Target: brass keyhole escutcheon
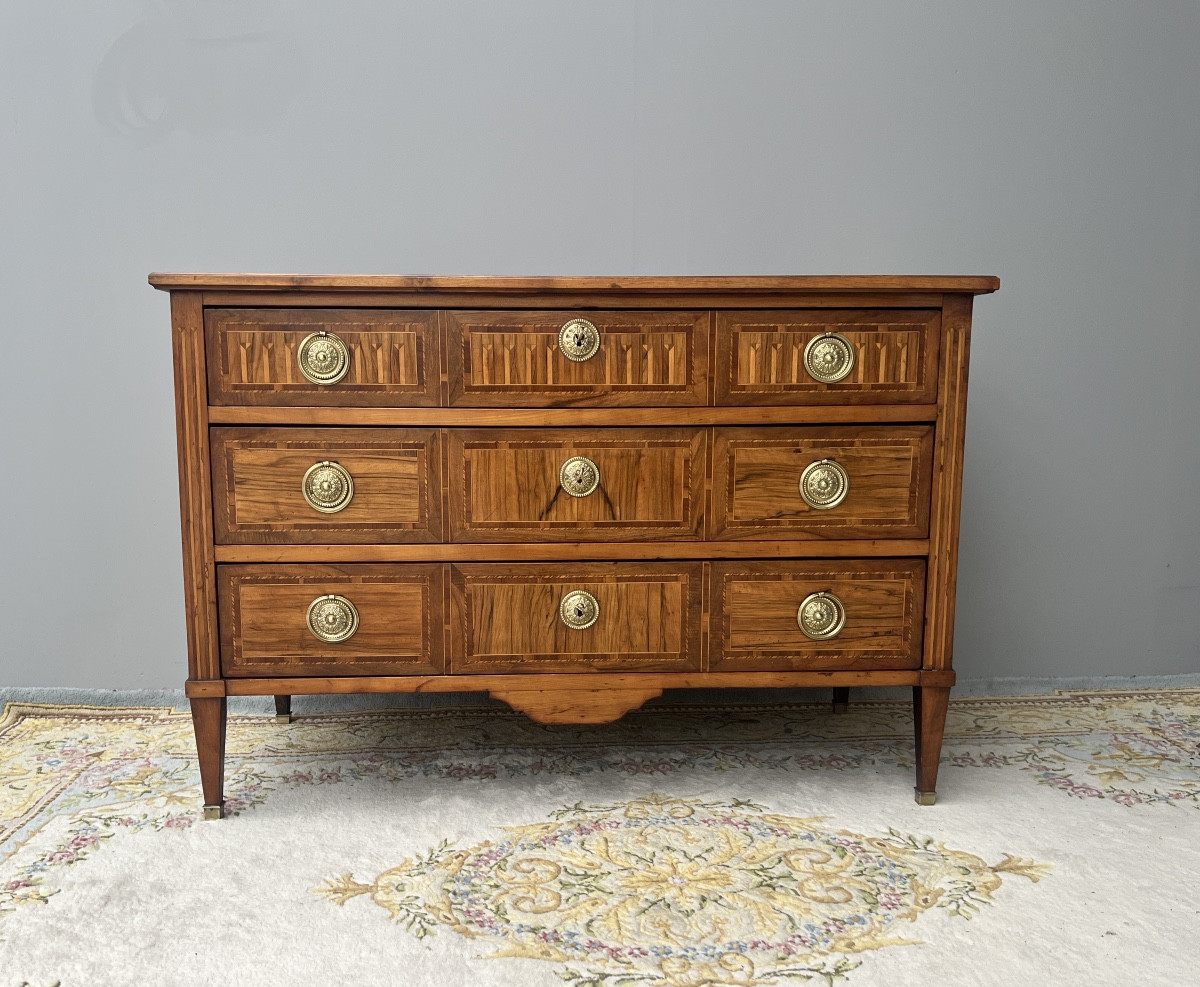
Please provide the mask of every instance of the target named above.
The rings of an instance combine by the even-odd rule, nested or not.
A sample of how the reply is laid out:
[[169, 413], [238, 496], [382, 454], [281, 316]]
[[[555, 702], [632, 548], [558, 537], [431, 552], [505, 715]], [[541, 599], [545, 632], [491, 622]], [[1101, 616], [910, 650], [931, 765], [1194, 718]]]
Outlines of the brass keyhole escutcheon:
[[560, 604], [560, 618], [565, 625], [574, 630], [583, 630], [595, 624], [599, 616], [599, 604], [594, 596], [584, 590], [572, 590], [565, 594]]
[[564, 491], [573, 497], [583, 498], [589, 495], [597, 489], [600, 479], [598, 467], [592, 460], [583, 456], [576, 456], [570, 458], [563, 463], [559, 472], [560, 485]]
[[558, 339], [559, 348], [563, 355], [573, 362], [584, 362], [593, 357], [598, 351], [600, 343], [600, 334], [595, 325], [586, 319], [576, 318], [568, 321], [560, 329]]

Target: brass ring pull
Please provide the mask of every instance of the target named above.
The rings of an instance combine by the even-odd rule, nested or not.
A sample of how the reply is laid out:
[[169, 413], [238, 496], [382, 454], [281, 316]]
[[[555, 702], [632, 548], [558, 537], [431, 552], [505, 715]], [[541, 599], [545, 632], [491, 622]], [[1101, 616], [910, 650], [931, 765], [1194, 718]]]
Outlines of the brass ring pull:
[[851, 373], [855, 362], [855, 354], [854, 347], [846, 337], [838, 333], [828, 332], [810, 340], [805, 348], [803, 358], [805, 369], [812, 378], [823, 383], [835, 383], [844, 379]]
[[586, 319], [576, 318], [568, 321], [560, 329], [558, 339], [559, 348], [563, 355], [573, 362], [583, 362], [589, 360], [598, 352], [600, 344], [600, 334], [595, 325]]
[[593, 461], [583, 456], [576, 456], [570, 458], [563, 463], [559, 472], [559, 479], [560, 485], [564, 491], [573, 497], [581, 498], [589, 495], [597, 489], [600, 479], [598, 467]]
[[835, 638], [843, 630], [846, 620], [846, 608], [842, 601], [830, 592], [823, 591], [811, 594], [802, 601], [797, 612], [797, 623], [802, 632], [810, 639], [820, 641]]
[[849, 477], [845, 468], [832, 459], [824, 459], [812, 463], [803, 471], [799, 483], [799, 491], [802, 498], [810, 507], [819, 510], [826, 510], [836, 507], [846, 498], [849, 486]]
[[330, 461], [321, 461], [310, 467], [303, 476], [302, 489], [305, 500], [314, 510], [324, 513], [337, 513], [348, 506], [354, 494], [354, 487], [352, 475], [338, 463]]
[[571, 590], [563, 596], [559, 610], [560, 618], [565, 625], [574, 630], [583, 630], [595, 624], [599, 616], [599, 604], [594, 596], [584, 590]]
[[338, 337], [332, 333], [322, 330], [306, 337], [301, 343], [297, 353], [299, 368], [304, 377], [312, 383], [324, 386], [334, 384], [343, 379], [349, 369], [349, 351], [345, 343]]
[[309, 628], [315, 637], [326, 643], [337, 643], [345, 641], [354, 635], [359, 625], [359, 613], [350, 600], [342, 596], [330, 594], [314, 599], [308, 608], [307, 621]]

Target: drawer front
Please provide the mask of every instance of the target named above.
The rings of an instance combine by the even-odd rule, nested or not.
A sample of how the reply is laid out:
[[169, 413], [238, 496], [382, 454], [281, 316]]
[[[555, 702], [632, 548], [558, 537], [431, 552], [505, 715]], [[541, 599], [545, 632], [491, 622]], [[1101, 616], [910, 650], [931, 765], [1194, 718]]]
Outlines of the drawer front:
[[[209, 397], [213, 405], [360, 406], [436, 406], [439, 402], [440, 346], [435, 312], [422, 311], [359, 309], [263, 309], [209, 309], [205, 315]], [[345, 374], [334, 383], [315, 383], [302, 372], [300, 358], [306, 339], [318, 332], [330, 333], [344, 345]], [[310, 363], [309, 368], [328, 366], [334, 373], [337, 364]]]
[[[451, 567], [451, 669], [452, 673], [562, 672], [596, 670], [682, 671], [700, 670], [701, 565], [697, 563], [581, 563], [568, 565], [496, 564], [464, 564]], [[588, 601], [571, 593], [589, 593], [596, 607], [594, 624], [580, 628], [568, 626], [561, 611], [566, 600], [567, 618], [580, 625], [590, 617]]]
[[441, 537], [440, 457], [438, 432], [426, 429], [246, 428], [212, 428], [211, 437], [215, 536], [218, 544], [437, 542]]
[[[517, 407], [585, 405], [600, 406], [695, 406], [708, 404], [709, 337], [712, 317], [708, 312], [479, 311], [447, 313], [447, 358], [450, 381], [450, 405], [464, 406]], [[587, 356], [592, 330], [587, 328], [576, 346], [570, 339], [560, 346], [560, 332], [574, 319], [585, 319], [595, 331], [595, 352]]]
[[[921, 666], [922, 655], [925, 561], [907, 559], [762, 563], [713, 563], [710, 666], [713, 671], [758, 670], [914, 669]], [[798, 612], [809, 597], [818, 593], [832, 594], [843, 606], [844, 624], [835, 637], [814, 641], [799, 628]], [[818, 603], [812, 626], [817, 630], [834, 630], [826, 604]]]
[[[225, 676], [384, 675], [440, 673], [444, 668], [442, 567], [438, 565], [357, 565], [335, 566], [299, 565], [278, 566], [218, 565], [218, 593], [222, 671]], [[315, 600], [332, 595], [349, 601], [357, 615], [357, 629], [345, 640], [330, 642], [319, 639], [309, 625], [309, 611]], [[343, 631], [341, 604], [335, 604], [328, 625], [316, 614], [317, 625]]]
[[[802, 310], [719, 313], [717, 317], [716, 398], [717, 404], [814, 404], [929, 403], [936, 401], [940, 312], [936, 310]], [[852, 360], [844, 362], [845, 349], [820, 347], [814, 340], [831, 333], [841, 337], [852, 353]], [[814, 347], [811, 363], [824, 373], [834, 375], [848, 369], [844, 378], [830, 383], [810, 373], [805, 355], [811, 343]]]
[[452, 430], [448, 435], [451, 533], [456, 542], [588, 541], [690, 539], [700, 538], [704, 497], [706, 432], [694, 429], [500, 429]]
[[932, 426], [749, 428], [716, 429], [714, 435], [712, 537], [718, 539], [924, 538], [928, 535], [933, 443]]

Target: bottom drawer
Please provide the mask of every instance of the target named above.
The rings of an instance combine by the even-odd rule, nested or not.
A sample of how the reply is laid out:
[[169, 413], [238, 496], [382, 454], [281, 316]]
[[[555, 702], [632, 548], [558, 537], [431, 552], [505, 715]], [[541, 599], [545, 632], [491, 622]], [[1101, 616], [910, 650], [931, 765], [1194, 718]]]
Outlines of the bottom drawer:
[[440, 673], [444, 668], [442, 565], [225, 565], [217, 567], [222, 673], [227, 676], [382, 675]]
[[576, 563], [568, 565], [498, 564], [464, 564], [452, 566], [451, 583], [452, 635], [450, 669], [452, 673], [543, 672], [600, 670], [679, 671], [701, 670], [700, 632], [702, 596], [702, 567], [700, 563]]
[[711, 622], [710, 667], [713, 671], [763, 670], [911, 669], [921, 667], [922, 655], [925, 562], [921, 559], [748, 563], [720, 562], [712, 564], [713, 615]]

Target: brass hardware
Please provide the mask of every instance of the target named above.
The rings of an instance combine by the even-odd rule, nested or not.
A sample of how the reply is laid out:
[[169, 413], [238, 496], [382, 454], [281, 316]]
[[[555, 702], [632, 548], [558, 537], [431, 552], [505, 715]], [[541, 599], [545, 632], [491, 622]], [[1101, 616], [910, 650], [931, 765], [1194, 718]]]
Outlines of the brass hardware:
[[314, 636], [325, 643], [339, 643], [352, 637], [359, 627], [359, 614], [351, 601], [341, 596], [331, 594], [315, 598], [308, 608], [307, 623]]
[[831, 593], [823, 591], [808, 595], [800, 605], [797, 612], [797, 623], [802, 632], [811, 639], [819, 641], [831, 639], [837, 636], [844, 627], [846, 619], [846, 609], [841, 600]]
[[330, 461], [321, 461], [310, 467], [303, 476], [302, 489], [305, 500], [314, 510], [324, 513], [337, 513], [349, 505], [354, 493], [354, 486], [351, 474], [338, 463]]
[[597, 353], [600, 343], [600, 335], [595, 325], [586, 319], [576, 318], [568, 321], [560, 329], [558, 339], [559, 350], [570, 360], [576, 362], [585, 362]]
[[573, 497], [581, 498], [589, 495], [596, 490], [600, 480], [599, 471], [595, 463], [586, 457], [582, 456], [575, 456], [565, 461], [562, 465], [559, 472], [560, 485], [564, 491]]
[[810, 507], [819, 510], [825, 510], [833, 508], [840, 504], [848, 494], [849, 478], [847, 471], [838, 463], [831, 459], [824, 459], [812, 463], [803, 470], [799, 483], [799, 491], [802, 498]]
[[805, 369], [815, 380], [825, 383], [833, 383], [843, 380], [851, 373], [855, 360], [854, 347], [846, 337], [838, 333], [829, 332], [814, 338], [806, 345], [803, 358]]
[[590, 627], [598, 621], [599, 611], [598, 602], [594, 596], [584, 590], [572, 590], [565, 594], [560, 605], [560, 618], [567, 627], [576, 630], [582, 630]]
[[936, 791], [922, 791], [914, 788], [916, 803], [923, 806], [930, 806], [936, 804]]
[[297, 356], [300, 371], [307, 380], [317, 385], [331, 385], [341, 380], [347, 373], [349, 366], [349, 351], [345, 343], [338, 337], [332, 333], [323, 330], [309, 335], [301, 342]]
[[205, 804], [203, 807], [203, 819], [207, 821], [214, 820], [219, 820], [223, 818], [223, 804]]

